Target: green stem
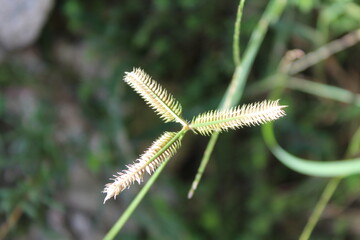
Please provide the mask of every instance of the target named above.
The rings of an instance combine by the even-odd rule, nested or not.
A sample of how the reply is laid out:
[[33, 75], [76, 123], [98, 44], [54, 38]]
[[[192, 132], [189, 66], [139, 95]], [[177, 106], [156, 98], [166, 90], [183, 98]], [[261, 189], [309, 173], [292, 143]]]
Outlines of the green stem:
[[350, 156], [356, 156], [354, 155], [359, 154], [360, 148], [360, 127], [358, 127], [358, 128], [355, 132], [352, 139], [349, 144], [348, 148], [347, 149], [347, 155]]
[[239, 66], [240, 64], [240, 40], [241, 22], [242, 17], [244, 2], [245, 4], [245, 0], [240, 0], [240, 2], [237, 11], [237, 17], [236, 17], [234, 33], [233, 38], [233, 59], [235, 66]]
[[245, 84], [253, 63], [270, 24], [271, 23], [276, 21], [281, 14], [286, 4], [286, 0], [272, 0], [268, 5], [265, 11], [256, 27], [252, 33], [247, 47], [244, 53], [243, 59], [240, 65], [236, 67], [232, 80], [226, 92], [220, 105], [220, 109], [227, 109], [231, 107], [236, 105], [240, 100], [243, 94]]
[[[310, 236], [321, 216], [324, 210], [330, 199], [333, 195], [342, 178], [340, 177], [336, 177], [338, 178], [333, 178], [328, 182], [326, 187], [323, 192], [321, 197], [316, 205], [316, 206], [309, 219], [299, 239], [300, 240], [305, 240], [309, 239]], [[359, 127], [353, 136], [349, 144], [345, 155], [347, 156], [351, 156], [356, 155], [360, 148], [360, 127]]]
[[324, 210], [330, 199], [334, 193], [342, 178], [341, 177], [337, 177], [330, 180], [327, 184], [322, 194], [320, 199], [316, 205], [313, 212], [306, 225], [302, 233], [299, 238], [299, 240], [308, 240], [313, 230], [320, 218]]
[[[280, 87], [285, 87], [289, 89], [301, 91], [312, 95], [329, 99], [349, 104], [353, 104], [356, 106], [360, 106], [360, 94], [344, 89], [338, 87], [312, 81], [307, 80], [297, 77], [289, 77], [282, 74], [274, 74], [257, 83], [254, 84], [246, 90], [248, 95], [258, 95]], [[284, 78], [289, 79], [286, 81], [278, 81]]]
[[[283, 11], [286, 4], [287, 0], [272, 0], [268, 5], [258, 24], [257, 25], [252, 34], [247, 48], [246, 49], [241, 65], [237, 65], [228, 88], [219, 107], [222, 109], [227, 109], [239, 102], [240, 99], [243, 94], [245, 84], [252, 65], [267, 31], [269, 24], [276, 21]], [[187, 196], [192, 196], [201, 179], [201, 176], [205, 169], [217, 140], [219, 132], [213, 133], [207, 146], [199, 168], [190, 190]], [[236, 48], [232, 50], [234, 56], [238, 54]], [[236, 22], [237, 22], [242, 18], [238, 14]], [[240, 30], [234, 30], [240, 34]]]
[[215, 132], [217, 133], [213, 133], [208, 145], [208, 146], [205, 151], [200, 165], [198, 169], [197, 173], [190, 189], [187, 196], [189, 200], [193, 195], [202, 177], [204, 171], [207, 165], [219, 135], [219, 132]]
[[289, 153], [279, 146], [276, 140], [273, 128], [273, 123], [268, 123], [270, 124], [263, 125], [262, 130], [265, 141], [271, 151], [277, 158], [281, 162], [289, 168], [297, 172], [308, 175], [320, 177], [341, 177], [360, 173], [360, 158], [356, 158], [343, 160], [329, 161], [316, 161], [303, 159], [295, 156]]
[[327, 86], [329, 85], [319, 83], [298, 78], [292, 77], [294, 78], [290, 78], [286, 86], [287, 88], [299, 90], [317, 96], [326, 98], [331, 99], [345, 103], [352, 104], [357, 105], [355, 106], [360, 106], [360, 94], [357, 94], [344, 89], [333, 86]]

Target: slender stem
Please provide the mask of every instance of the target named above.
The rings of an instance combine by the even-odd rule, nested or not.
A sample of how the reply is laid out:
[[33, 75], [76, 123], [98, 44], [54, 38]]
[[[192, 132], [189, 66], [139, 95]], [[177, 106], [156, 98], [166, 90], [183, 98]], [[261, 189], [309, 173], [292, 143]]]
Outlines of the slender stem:
[[359, 154], [360, 148], [360, 125], [357, 130], [355, 132], [351, 140], [347, 149], [347, 155], [350, 156], [356, 156], [354, 155]]
[[265, 11], [251, 35], [248, 45], [244, 53], [243, 59], [240, 66], [236, 67], [232, 80], [226, 92], [220, 105], [220, 108], [225, 109], [229, 108], [237, 104], [241, 98], [243, 93], [244, 87], [252, 65], [258, 52], [269, 26], [272, 22], [276, 21], [281, 14], [284, 8], [287, 1], [285, 0], [272, 0], [268, 5]]
[[200, 165], [198, 169], [197, 173], [190, 189], [187, 196], [189, 200], [193, 195], [202, 177], [204, 171], [207, 165], [219, 135], [219, 132], [215, 132], [212, 136], [207, 147], [205, 151]]
[[[241, 65], [236, 66], [232, 79], [219, 107], [222, 109], [227, 109], [235, 105], [239, 101], [243, 94], [245, 83], [256, 55], [264, 38], [270, 23], [276, 21], [283, 11], [286, 4], [287, 0], [272, 0], [268, 5], [265, 11], [256, 27], [252, 33], [249, 43], [248, 47], [246, 49]], [[193, 196], [195, 190], [198, 185], [199, 181], [201, 180], [201, 176], [205, 169], [217, 140], [219, 132], [213, 133], [204, 153], [202, 160], [194, 181], [190, 190], [187, 196]], [[239, 32], [240, 35], [240, 29]]]
[[291, 154], [282, 148], [278, 143], [275, 136], [273, 127], [273, 123], [269, 123], [262, 126], [262, 131], [265, 142], [271, 151], [276, 157], [282, 163], [289, 168], [297, 172], [308, 175], [322, 177], [341, 177], [360, 173], [360, 157], [355, 157], [351, 159], [344, 159], [333, 161], [319, 161], [309, 160], [297, 157]]
[[17, 205], [6, 220], [0, 227], [0, 239], [5, 239], [5, 238], [8, 233], [19, 221], [19, 220], [23, 213], [23, 211], [19, 205]]
[[360, 107], [360, 94], [338, 87], [316, 82], [303, 79], [299, 77], [292, 77], [284, 82], [278, 80], [285, 77], [283, 74], [275, 74], [257, 83], [253, 84], [247, 91], [249, 95], [259, 94], [267, 92], [276, 88], [283, 87], [283, 86], [289, 89], [301, 91], [312, 95], [329, 99], [349, 104], [353, 104]]
[[327, 184], [322, 194], [320, 199], [316, 205], [311, 216], [308, 221], [302, 233], [299, 238], [299, 240], [308, 240], [313, 230], [320, 218], [324, 210], [330, 199], [334, 193], [342, 178], [338, 177], [339, 178], [332, 178]]
[[240, 0], [240, 2], [237, 11], [237, 15], [236, 19], [235, 24], [233, 39], [233, 59], [235, 66], [239, 66], [240, 64], [240, 40], [241, 22], [242, 17], [244, 2], [245, 4], [245, 0]]
[[279, 161], [289, 168], [297, 172], [307, 175], [321, 177], [338, 177], [347, 176], [360, 173], [360, 157], [355, 157], [351, 159], [344, 159], [332, 161], [319, 161], [309, 160], [297, 157], [291, 154], [282, 148], [278, 143], [275, 136], [273, 127], [273, 123], [269, 123], [262, 126], [262, 130], [264, 139], [269, 148]]
[[[338, 178], [332, 178], [327, 184], [327, 185], [324, 190], [321, 197], [316, 205], [316, 206], [311, 215], [299, 239], [300, 240], [305, 240], [309, 239], [310, 236], [320, 218], [320, 217], [329, 201], [331, 197], [334, 193], [337, 187], [342, 179], [341, 177], [336, 177]], [[347, 156], [351, 156], [356, 154], [360, 148], [360, 127], [359, 127], [353, 136], [349, 144], [345, 155]]]
[[288, 82], [286, 87], [292, 89], [299, 90], [313, 95], [330, 99], [350, 104], [353, 104], [360, 107], [360, 95], [338, 87], [328, 85], [310, 81], [298, 78], [292, 77]]

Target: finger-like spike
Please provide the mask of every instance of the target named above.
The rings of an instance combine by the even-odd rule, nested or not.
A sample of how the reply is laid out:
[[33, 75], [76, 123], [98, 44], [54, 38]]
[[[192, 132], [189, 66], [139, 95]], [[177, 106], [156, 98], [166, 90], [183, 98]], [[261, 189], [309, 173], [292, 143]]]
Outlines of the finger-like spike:
[[153, 142], [152, 146], [146, 151], [132, 164], [127, 166], [128, 168], [118, 173], [115, 177], [114, 182], [106, 184], [103, 192], [107, 194], [104, 200], [104, 203], [109, 199], [116, 196], [125, 189], [129, 188], [136, 180], [139, 184], [143, 181], [143, 177], [146, 171], [150, 174], [156, 170], [166, 159], [172, 157], [180, 146], [180, 139], [178, 138], [175, 139], [176, 133], [174, 132], [166, 132], [154, 142]]
[[279, 100], [274, 101], [266, 100], [265, 101], [247, 105], [239, 106], [226, 110], [219, 110], [206, 112], [195, 117], [192, 121], [189, 127], [195, 132], [197, 132], [203, 135], [209, 135], [216, 131], [226, 131], [230, 129], [236, 129], [245, 126], [252, 126], [261, 124], [275, 120], [285, 115], [285, 111], [283, 110], [286, 106], [279, 105]]
[[124, 81], [132, 87], [151, 107], [165, 122], [169, 122], [174, 121], [181, 123], [183, 126], [187, 125], [186, 121], [181, 118], [182, 107], [180, 103], [169, 93], [159, 84], [148, 75], [144, 71], [139, 68], [134, 68], [132, 72], [128, 72], [125, 74]]

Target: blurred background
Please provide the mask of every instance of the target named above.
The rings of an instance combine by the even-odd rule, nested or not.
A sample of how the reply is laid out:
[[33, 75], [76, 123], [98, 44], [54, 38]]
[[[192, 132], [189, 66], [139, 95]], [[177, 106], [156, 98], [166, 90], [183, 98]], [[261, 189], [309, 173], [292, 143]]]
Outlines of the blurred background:
[[[101, 239], [115, 222], [142, 186], [134, 185], [119, 196], [103, 205], [103, 187], [112, 175], [134, 160], [164, 131], [177, 131], [179, 126], [175, 124], [164, 124], [134, 91], [122, 81], [124, 72], [139, 66], [166, 88], [182, 103], [184, 116], [189, 120], [198, 113], [217, 108], [230, 81], [234, 68], [232, 57], [232, 39], [238, 1], [144, 0], [118, 1], [82, 0], [0, 0], [0, 239]], [[301, 175], [287, 168], [274, 158], [265, 145], [259, 126], [221, 134], [203, 178], [192, 200], [187, 200], [187, 194], [198, 167], [209, 138], [191, 134], [185, 137], [181, 147], [120, 233], [118, 239], [297, 239], [306, 223], [328, 180]], [[309, 52], [360, 27], [360, 6], [357, 0], [291, 0], [287, 5], [278, 22], [271, 26], [252, 68], [241, 104], [267, 99], [270, 89], [262, 89], [259, 83], [274, 72], [287, 51], [296, 48]], [[332, 160], [344, 158], [349, 141], [360, 124], [360, 109], [354, 105], [342, 103], [286, 88], [281, 101], [288, 105], [287, 116], [276, 122], [277, 137], [282, 146], [294, 155], [315, 160]], [[316, 228], [312, 239], [360, 239], [360, 176], [352, 176], [342, 181]], [[360, 93], [360, 44], [357, 44], [296, 75], [302, 78]], [[269, 1], [256, 0], [245, 2], [241, 36], [241, 49], [245, 49], [250, 36]]]

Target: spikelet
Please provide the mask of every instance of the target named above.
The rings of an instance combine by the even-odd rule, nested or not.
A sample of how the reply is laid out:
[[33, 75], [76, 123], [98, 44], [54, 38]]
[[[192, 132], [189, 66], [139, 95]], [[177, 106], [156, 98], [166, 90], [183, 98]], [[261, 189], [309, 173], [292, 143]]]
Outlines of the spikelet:
[[171, 157], [175, 154], [177, 150], [180, 146], [180, 141], [178, 138], [174, 140], [176, 133], [174, 132], [166, 132], [153, 142], [152, 146], [131, 165], [127, 165], [127, 169], [117, 173], [112, 180], [114, 180], [114, 182], [106, 184], [103, 192], [107, 194], [104, 200], [104, 203], [112, 197], [116, 198], [117, 195], [136, 181], [140, 184], [143, 180], [144, 172], [152, 173], [167, 159]]
[[132, 72], [126, 72], [125, 74], [124, 81], [132, 87], [155, 111], [165, 122], [169, 122], [174, 121], [181, 123], [182, 125], [186, 125], [186, 122], [181, 118], [182, 107], [180, 103], [160, 85], [142, 70], [139, 68], [134, 68]]
[[192, 121], [190, 125], [190, 129], [203, 135], [209, 135], [215, 131], [222, 131], [230, 129], [235, 129], [240, 128], [244, 126], [250, 126], [257, 125], [272, 121], [277, 119], [285, 115], [284, 106], [279, 105], [279, 100], [274, 101], [266, 100], [265, 101], [236, 107], [226, 110], [218, 110], [206, 112], [195, 117]]

